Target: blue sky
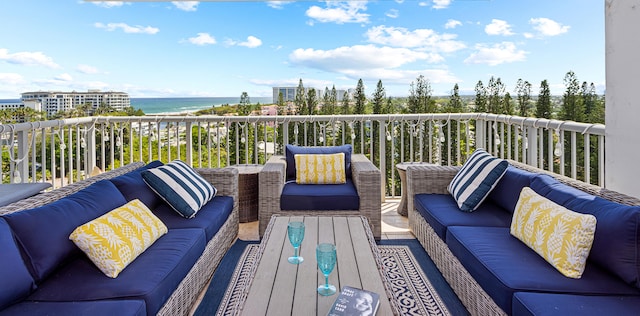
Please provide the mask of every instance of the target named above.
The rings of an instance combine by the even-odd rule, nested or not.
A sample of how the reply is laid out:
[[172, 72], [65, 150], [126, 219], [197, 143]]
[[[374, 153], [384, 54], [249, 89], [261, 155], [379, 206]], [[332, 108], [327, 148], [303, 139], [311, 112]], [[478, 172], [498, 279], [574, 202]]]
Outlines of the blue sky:
[[38, 90], [82, 91], [96, 89], [128, 92], [133, 97], [235, 97], [246, 91], [251, 97], [272, 96], [272, 86], [296, 86], [300, 78], [305, 86], [323, 89], [334, 85], [339, 89], [354, 88], [358, 80], [363, 79], [367, 95], [372, 95], [378, 80], [382, 80], [388, 96], [407, 96], [412, 81], [422, 74], [431, 84], [434, 95], [448, 95], [457, 82], [462, 94], [473, 94], [476, 83], [481, 80], [486, 84], [491, 76], [499, 77], [512, 95], [518, 78], [532, 82], [534, 95], [538, 93], [540, 82], [547, 78], [553, 94], [562, 94], [564, 75], [572, 69], [580, 80], [595, 83], [599, 93], [603, 93], [605, 81], [604, 2], [600, 0], [394, 0], [339, 2], [292, 1], [268, 1], [95, 2], [72, 0], [26, 0], [22, 1], [2, 1], [0, 11], [0, 98], [19, 98], [22, 92]]

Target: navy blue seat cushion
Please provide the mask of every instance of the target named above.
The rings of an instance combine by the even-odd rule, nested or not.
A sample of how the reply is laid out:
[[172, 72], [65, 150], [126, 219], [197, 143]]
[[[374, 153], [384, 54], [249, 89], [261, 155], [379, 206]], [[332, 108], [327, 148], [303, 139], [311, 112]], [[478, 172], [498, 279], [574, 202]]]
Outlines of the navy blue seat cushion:
[[1, 257], [0, 264], [0, 279], [2, 284], [0, 287], [0, 310], [5, 307], [20, 300], [29, 295], [30, 292], [35, 289], [35, 283], [26, 266], [21, 256], [20, 252], [14, 239], [13, 234], [5, 220], [0, 217], [0, 251]]
[[206, 235], [207, 241], [211, 240], [219, 230], [228, 218], [233, 209], [233, 198], [228, 196], [216, 196], [201, 208], [195, 217], [188, 219], [180, 216], [167, 204], [164, 203], [155, 208], [152, 212], [166, 225], [169, 230], [183, 228], [199, 228], [204, 230]]
[[4, 310], [0, 311], [0, 316], [30, 315], [64, 316], [73, 315], [108, 316], [118, 315], [143, 316], [147, 315], [144, 301], [140, 300], [106, 300], [104, 301], [63, 302], [39, 302], [25, 301], [14, 305]]
[[295, 154], [324, 154], [345, 153], [345, 170], [347, 179], [351, 178], [351, 158], [352, 148], [350, 144], [347, 144], [339, 146], [331, 146], [313, 147], [299, 146], [287, 144], [285, 148], [286, 170], [286, 179], [291, 180], [296, 178], [295, 159]]
[[504, 209], [512, 213], [514, 212], [522, 188], [529, 187], [532, 180], [540, 174], [533, 173], [511, 166], [509, 166], [503, 176], [489, 195], [487, 199], [492, 201]]
[[69, 236], [75, 228], [104, 214], [120, 206], [124, 205], [127, 201], [113, 183], [107, 180], [101, 180], [73, 194], [49, 204], [36, 208], [9, 214], [4, 216], [14, 233], [27, 258], [29, 270], [38, 284], [67, 259], [80, 251], [73, 242], [69, 240]]
[[633, 315], [638, 315], [640, 308], [640, 297], [636, 296], [601, 296], [571, 295], [540, 293], [535, 293], [519, 292], [514, 295], [513, 302], [513, 310], [512, 315], [525, 316], [529, 315], [548, 316], [557, 315], [555, 316], [576, 315], [587, 316], [614, 315], [618, 316]]
[[427, 221], [441, 239], [445, 241], [447, 227], [452, 226], [486, 226], [509, 227], [512, 219], [512, 214], [501, 208], [491, 201], [487, 200], [480, 205], [476, 211], [470, 213], [459, 211], [457, 203], [451, 195], [447, 194], [416, 194], [414, 200], [414, 205], [419, 214]]
[[40, 284], [38, 290], [31, 294], [27, 299], [37, 301], [77, 301], [119, 299], [141, 299], [145, 301], [148, 315], [155, 315], [177, 287], [201, 255], [206, 245], [205, 234], [202, 229], [175, 229], [160, 238], [121, 272], [119, 276], [113, 279], [105, 276], [86, 256], [80, 255], [51, 275], [44, 283]]
[[620, 279], [593, 263], [587, 263], [584, 273], [580, 279], [567, 278], [559, 272], [550, 264], [523, 243], [510, 234], [510, 228], [490, 227], [470, 227], [454, 226], [447, 229], [446, 242], [450, 250], [459, 260], [471, 275], [493, 299], [500, 308], [507, 312], [512, 310], [512, 297], [515, 292], [526, 291], [599, 295], [640, 295], [640, 290], [625, 283]]
[[294, 182], [289, 182], [284, 185], [280, 199], [281, 210], [359, 210], [359, 197], [352, 179], [347, 179], [345, 184], [298, 184]]
[[609, 270], [630, 284], [640, 288], [640, 206], [629, 206], [616, 203], [591, 195], [561, 183], [550, 177], [546, 176], [537, 178], [532, 183], [532, 188], [553, 201], [571, 210], [585, 214], [590, 214], [596, 216], [597, 224], [593, 244], [588, 259]]
[[134, 199], [138, 199], [144, 203], [148, 207], [152, 210], [160, 203], [164, 201], [144, 182], [144, 181], [141, 175], [141, 171], [158, 167], [163, 165], [162, 161], [156, 160], [142, 167], [123, 175], [110, 179], [122, 193], [128, 202]]

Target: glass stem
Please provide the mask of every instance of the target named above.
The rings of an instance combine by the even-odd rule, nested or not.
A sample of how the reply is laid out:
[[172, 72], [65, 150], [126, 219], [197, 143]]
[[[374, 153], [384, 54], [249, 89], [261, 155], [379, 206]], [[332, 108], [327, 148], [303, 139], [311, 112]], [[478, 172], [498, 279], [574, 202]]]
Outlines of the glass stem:
[[330, 275], [326, 274], [324, 275], [325, 279], [325, 288], [329, 289], [327, 288], [329, 288], [328, 277]]
[[298, 257], [298, 247], [294, 247], [294, 257]]

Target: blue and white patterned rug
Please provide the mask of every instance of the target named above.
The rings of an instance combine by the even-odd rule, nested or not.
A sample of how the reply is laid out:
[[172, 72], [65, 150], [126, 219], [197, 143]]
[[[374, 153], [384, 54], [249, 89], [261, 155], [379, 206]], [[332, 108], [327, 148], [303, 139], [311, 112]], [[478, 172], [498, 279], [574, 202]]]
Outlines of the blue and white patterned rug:
[[[437, 293], [410, 250], [408, 246], [379, 245], [379, 249], [387, 276], [390, 281], [395, 300], [400, 308], [401, 315], [452, 315]], [[241, 292], [249, 281], [248, 277], [252, 265], [255, 261], [259, 245], [255, 244], [248, 244], [238, 262], [243, 264], [239, 264], [234, 271], [224, 296], [221, 301], [216, 315], [235, 315], [239, 313], [238, 306], [241, 296], [247, 294]]]

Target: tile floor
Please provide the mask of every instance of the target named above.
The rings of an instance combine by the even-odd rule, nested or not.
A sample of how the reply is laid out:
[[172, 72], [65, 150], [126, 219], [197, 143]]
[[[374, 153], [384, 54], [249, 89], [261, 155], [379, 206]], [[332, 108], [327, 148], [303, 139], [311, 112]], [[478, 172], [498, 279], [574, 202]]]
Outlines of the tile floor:
[[[386, 201], [382, 205], [382, 239], [410, 239], [415, 238], [410, 231], [408, 224], [408, 218], [400, 215], [396, 212], [400, 199], [398, 198], [386, 198]], [[238, 238], [242, 240], [259, 240], [258, 233], [258, 221], [246, 223], [240, 223]], [[193, 315], [206, 290], [204, 290], [199, 296], [197, 304], [196, 303], [189, 315]]]

